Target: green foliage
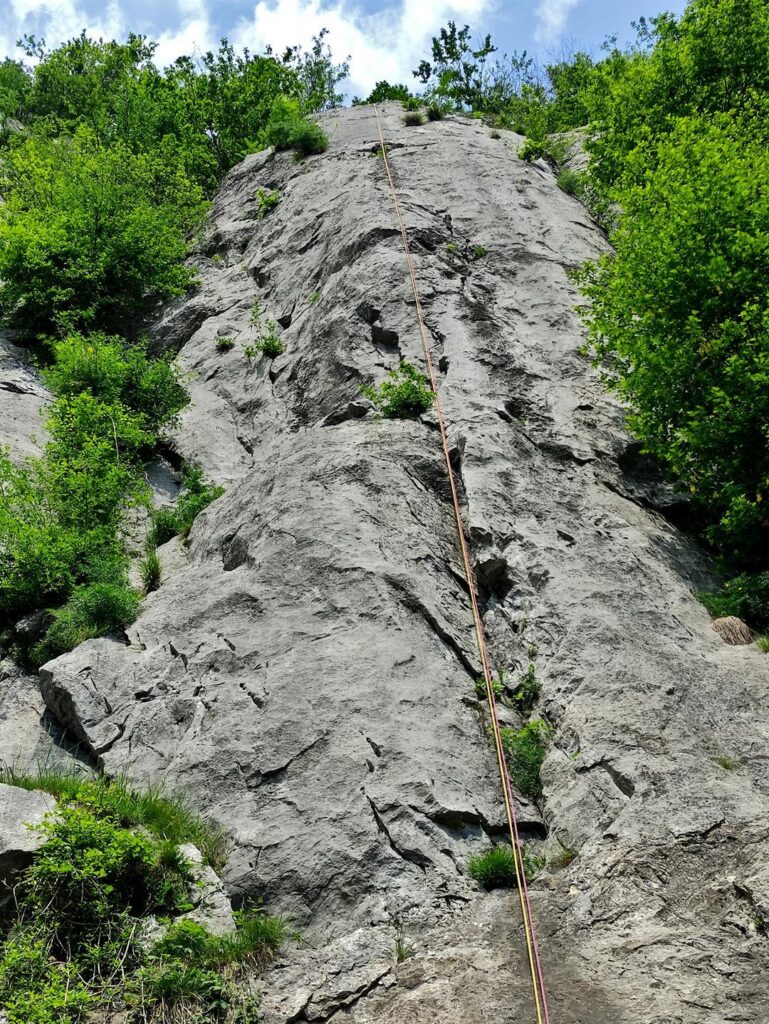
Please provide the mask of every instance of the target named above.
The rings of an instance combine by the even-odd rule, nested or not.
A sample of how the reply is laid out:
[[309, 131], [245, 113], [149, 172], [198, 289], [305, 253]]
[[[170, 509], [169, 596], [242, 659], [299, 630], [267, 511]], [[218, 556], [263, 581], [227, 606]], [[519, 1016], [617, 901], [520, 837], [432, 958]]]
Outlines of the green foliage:
[[400, 84], [392, 85], [386, 81], [381, 81], [377, 83], [372, 91], [366, 99], [355, 97], [352, 101], [353, 106], [391, 101], [408, 101], [411, 97], [410, 91], [406, 85]]
[[315, 304], [320, 300], [322, 293], [319, 291], [313, 291], [309, 296], [307, 301], [311, 304]]
[[755, 642], [758, 649], [763, 653], [769, 653], [769, 635], [762, 635], [757, 638]]
[[33, 663], [39, 665], [73, 649], [86, 640], [116, 632], [132, 622], [138, 613], [139, 595], [124, 582], [92, 582], [75, 588], [64, 606], [54, 611], [54, 620], [43, 638], [32, 648], [31, 659]]
[[396, 963], [400, 964], [410, 957], [413, 951], [406, 941], [405, 934], [401, 925], [397, 930], [395, 947]]
[[187, 232], [198, 222], [205, 208], [201, 191], [179, 170], [170, 169], [162, 154], [135, 154], [120, 142], [106, 149], [86, 127], [79, 127], [72, 138], [19, 137], [4, 154], [0, 174], [0, 313], [28, 330], [45, 333], [102, 324], [113, 325], [142, 313], [157, 298], [181, 294], [193, 281], [193, 271], [184, 264]]
[[[501, 670], [496, 677], [492, 678], [492, 689], [496, 699], [503, 696], [505, 687], [504, 678], [504, 674]], [[487, 688], [485, 678], [479, 678], [475, 683], [475, 692], [478, 699], [484, 701], [487, 697]]]
[[215, 347], [217, 352], [224, 354], [232, 350], [235, 345], [235, 339], [228, 336], [221, 336], [216, 338]]
[[157, 590], [160, 585], [162, 576], [162, 567], [157, 551], [153, 549], [149, 551], [145, 557], [141, 562], [139, 568], [143, 587], [146, 594]]
[[255, 195], [257, 203], [257, 211], [259, 219], [264, 219], [267, 215], [281, 200], [281, 193], [277, 190], [270, 190], [262, 188], [257, 188]]
[[33, 774], [8, 769], [0, 773], [0, 782], [29, 790], [40, 790], [49, 793], [59, 801], [91, 807], [98, 815], [118, 822], [122, 828], [140, 827], [161, 840], [177, 845], [191, 843], [199, 849], [209, 864], [216, 868], [224, 866], [226, 846], [224, 836], [218, 828], [200, 817], [181, 798], [166, 796], [160, 788], [134, 789], [122, 778], [111, 780], [103, 776], [90, 778], [74, 772], [41, 771]]
[[504, 749], [508, 762], [511, 778], [522, 794], [535, 799], [541, 795], [542, 789], [539, 773], [546, 754], [545, 743], [550, 732], [546, 723], [540, 720], [534, 720], [519, 730], [512, 728], [505, 728], [501, 730]]
[[387, 418], [397, 418], [412, 419], [417, 418], [433, 406], [434, 396], [429, 386], [428, 378], [407, 361], [402, 361], [398, 369], [390, 371], [388, 378], [377, 387], [368, 387], [361, 389], [361, 393], [367, 397], [374, 403], [381, 415]]
[[568, 169], [564, 169], [558, 173], [556, 180], [559, 187], [568, 194], [579, 197], [581, 181], [581, 177], [579, 173]]
[[733, 616], [743, 619], [751, 627], [758, 630], [769, 629], [769, 571], [757, 574], [743, 574], [732, 579], [723, 584], [719, 591], [712, 593], [701, 593], [697, 595], [714, 618]]
[[408, 111], [404, 114], [402, 119], [404, 124], [407, 126], [418, 126], [424, 124], [425, 120], [424, 114], [419, 110], [415, 110], [413, 111]]
[[731, 757], [727, 755], [718, 755], [713, 759], [715, 763], [725, 770], [730, 771], [736, 770], [739, 766], [739, 763]]
[[415, 112], [421, 110], [423, 103], [422, 97], [417, 96], [408, 95], [403, 98], [402, 105], [403, 109], [408, 112]]
[[488, 254], [488, 249], [484, 246], [479, 244], [475, 244], [472, 248], [472, 254], [474, 259], [480, 259], [484, 257]]
[[273, 104], [269, 121], [258, 137], [258, 145], [262, 148], [273, 146], [278, 150], [294, 149], [300, 157], [324, 152], [328, 147], [328, 139], [320, 126], [304, 117], [299, 100], [286, 96], [279, 96]]
[[97, 333], [92, 335], [72, 334], [53, 345], [53, 364], [45, 370], [43, 375], [49, 387], [58, 397], [75, 400], [86, 392], [111, 406], [118, 402], [129, 412], [137, 415], [143, 430], [154, 435], [146, 441], [150, 447], [156, 443], [156, 433], [161, 427], [174, 424], [177, 414], [189, 402], [189, 396], [175, 367], [164, 359], [152, 359], [147, 354], [146, 344], [137, 341], [130, 345], [122, 339]]
[[206, 840], [221, 862], [221, 838], [180, 803], [130, 790], [123, 783], [51, 774], [35, 778], [5, 773], [2, 779], [31, 789], [41, 786], [58, 797], [61, 806], [37, 828], [45, 840], [16, 889], [16, 915], [3, 944], [0, 962], [0, 1002], [11, 1024], [61, 1024], [110, 1015], [117, 1010], [132, 1020], [166, 1022], [183, 1020], [246, 1024], [255, 1020], [256, 1002], [239, 980], [243, 965], [263, 966], [285, 938], [285, 924], [259, 910], [240, 912], [234, 933], [214, 936], [188, 919], [170, 923], [163, 937], [148, 948], [140, 940], [148, 915], [175, 915], [190, 909], [190, 866], [179, 852], [178, 842]]
[[155, 510], [153, 518], [154, 522], [151, 540], [157, 547], [177, 535], [187, 537], [198, 514], [225, 492], [223, 487], [208, 483], [204, 480], [202, 472], [198, 467], [189, 467], [184, 471], [183, 488], [174, 508]]
[[539, 698], [540, 692], [540, 684], [536, 677], [536, 670], [534, 664], [530, 664], [522, 677], [514, 693], [513, 698], [520, 711], [524, 715], [529, 714], [536, 704]]
[[428, 121], [437, 121], [445, 119], [445, 118], [449, 112], [449, 108], [445, 103], [438, 100], [433, 100], [428, 104], [426, 110]]
[[497, 846], [481, 854], [471, 857], [468, 863], [468, 874], [485, 889], [506, 888], [515, 887], [517, 883], [514, 854], [510, 846]]
[[547, 149], [545, 140], [541, 138], [532, 138], [527, 140], [517, 153], [519, 157], [526, 162], [532, 162], [546, 155]]
[[156, 442], [159, 430], [174, 419], [188, 399], [175, 369], [165, 361], [149, 359], [143, 346], [129, 348], [121, 340], [97, 334], [68, 336], [53, 346], [54, 363], [44, 374], [57, 399], [48, 415], [49, 440], [42, 458], [31, 459], [19, 467], [0, 452], [0, 611], [10, 616], [64, 601], [77, 590], [77, 597], [58, 614], [50, 644], [44, 641], [35, 657], [60, 653], [78, 636], [93, 636], [100, 623], [109, 631], [131, 620], [135, 616], [134, 597], [126, 586], [126, 559], [119, 540], [119, 529], [129, 504], [144, 499], [145, 488], [140, 475], [141, 458]]

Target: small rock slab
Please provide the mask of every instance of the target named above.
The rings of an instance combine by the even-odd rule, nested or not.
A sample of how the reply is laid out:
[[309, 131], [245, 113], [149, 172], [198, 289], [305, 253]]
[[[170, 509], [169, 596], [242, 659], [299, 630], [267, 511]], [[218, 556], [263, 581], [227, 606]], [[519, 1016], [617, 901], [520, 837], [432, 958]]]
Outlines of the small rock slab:
[[28, 866], [34, 853], [44, 843], [44, 837], [29, 826], [40, 825], [46, 815], [55, 809], [56, 802], [52, 796], [38, 791], [28, 791], [19, 787], [4, 784], [0, 784], [0, 900], [3, 886], [7, 885], [12, 875]]

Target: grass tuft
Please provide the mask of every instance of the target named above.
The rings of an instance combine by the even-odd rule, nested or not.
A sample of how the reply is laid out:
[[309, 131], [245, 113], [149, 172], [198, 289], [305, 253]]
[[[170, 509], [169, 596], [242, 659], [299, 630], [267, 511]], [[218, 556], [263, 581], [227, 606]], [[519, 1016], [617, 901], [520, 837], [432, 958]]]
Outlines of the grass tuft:
[[403, 115], [403, 123], [407, 126], [419, 126], [425, 124], [425, 118], [423, 113], [419, 110], [412, 111], [409, 111]]
[[511, 778], [523, 795], [532, 798], [541, 797], [542, 789], [540, 777], [540, 770], [546, 754], [545, 744], [550, 732], [548, 725], [542, 720], [534, 720], [519, 730], [512, 728], [501, 729], [503, 743], [508, 762]]

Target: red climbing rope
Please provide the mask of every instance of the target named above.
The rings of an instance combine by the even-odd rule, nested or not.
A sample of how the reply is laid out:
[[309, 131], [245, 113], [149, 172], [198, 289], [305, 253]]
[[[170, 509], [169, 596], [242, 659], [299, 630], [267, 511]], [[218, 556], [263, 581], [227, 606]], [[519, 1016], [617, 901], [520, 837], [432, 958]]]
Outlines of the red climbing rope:
[[536, 1014], [537, 1024], [549, 1024], [549, 1018], [543, 971], [534, 929], [531, 903], [526, 878], [511, 782], [504, 752], [483, 624], [478, 605], [476, 580], [472, 569], [454, 471], [451, 464], [447, 432], [430, 349], [430, 339], [421, 304], [416, 273], [396, 188], [388, 157], [379, 110], [374, 106], [381, 145], [381, 151], [403, 244], [417, 315], [429, 381], [433, 392], [445, 464], [451, 492], [457, 531], [475, 626], [478, 647], [486, 688], [494, 739], [518, 886]]

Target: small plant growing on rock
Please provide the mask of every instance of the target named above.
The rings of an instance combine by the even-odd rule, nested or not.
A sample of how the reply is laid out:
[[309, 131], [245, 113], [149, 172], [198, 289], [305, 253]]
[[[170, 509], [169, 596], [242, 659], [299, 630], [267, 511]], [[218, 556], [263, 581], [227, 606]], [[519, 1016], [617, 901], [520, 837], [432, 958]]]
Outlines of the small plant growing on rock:
[[528, 138], [517, 154], [524, 162], [532, 162], [546, 155], [547, 149], [546, 141], [542, 139]]
[[215, 342], [215, 348], [218, 353], [223, 354], [232, 350], [235, 345], [235, 339], [227, 336], [219, 336]]
[[224, 263], [224, 256], [219, 253], [215, 253], [211, 258], [212, 263], [217, 266], [222, 266]]
[[260, 219], [264, 219], [272, 209], [274, 209], [280, 202], [282, 197], [280, 191], [276, 189], [274, 190], [266, 189], [259, 187], [255, 193], [255, 198], [257, 202], [257, 215]]
[[484, 257], [488, 254], [488, 249], [484, 246], [479, 244], [475, 244], [472, 249], [473, 259], [480, 259]]
[[308, 302], [311, 304], [315, 304], [320, 300], [321, 296], [321, 291], [313, 291], [308, 298]]
[[519, 730], [512, 728], [501, 729], [503, 744], [509, 767], [512, 780], [524, 796], [536, 798], [542, 795], [542, 787], [539, 773], [546, 754], [545, 744], [550, 732], [548, 725], [542, 720], [534, 720]]
[[515, 887], [517, 883], [514, 854], [510, 846], [497, 846], [481, 854], [471, 857], [468, 863], [468, 874], [485, 889], [508, 888]]
[[518, 686], [513, 696], [513, 699], [523, 715], [528, 715], [536, 704], [540, 693], [540, 684], [536, 677], [536, 672], [534, 664], [530, 664], [522, 677]]
[[570, 865], [577, 858], [577, 851], [570, 847], [561, 845], [561, 849], [550, 857], [548, 862], [549, 866], [558, 869], [562, 869]]
[[454, 254], [458, 252], [458, 245], [454, 242], [449, 242], [446, 247], [448, 253]]
[[[504, 679], [504, 674], [501, 670], [496, 677], [492, 679], [492, 687], [495, 697], [499, 698], [503, 696], [505, 686]], [[479, 678], [475, 684], [475, 693], [479, 700], [485, 700], [487, 697], [487, 690], [485, 678]]]
[[94, 582], [75, 588], [66, 604], [54, 612], [54, 621], [43, 638], [31, 649], [30, 656], [32, 663], [39, 666], [47, 661], [71, 650], [86, 640], [120, 631], [137, 617], [139, 606], [139, 595], [123, 581], [118, 579], [102, 582]]
[[757, 638], [755, 642], [758, 649], [764, 653], [769, 653], [769, 635], [762, 635]]
[[739, 766], [739, 762], [727, 755], [718, 755], [712, 760], [726, 771], [735, 771]]
[[491, 133], [490, 137], [495, 140], [498, 140], [502, 138], [501, 134], [498, 130], [494, 129]]
[[413, 952], [412, 948], [407, 944], [404, 931], [402, 925], [399, 925], [397, 930], [395, 947], [396, 961], [399, 964], [405, 961]]
[[284, 348], [276, 333], [276, 325], [274, 321], [268, 321], [266, 333], [260, 338], [259, 347], [263, 354], [271, 359], [275, 358], [284, 352]]
[[579, 173], [572, 170], [564, 169], [557, 176], [556, 180], [557, 184], [561, 190], [572, 196], [578, 196], [581, 184], [581, 179]]
[[200, 469], [196, 467], [188, 467], [184, 473], [182, 490], [175, 507], [156, 510], [153, 515], [154, 525], [148, 542], [155, 546], [159, 546], [177, 535], [187, 538], [197, 515], [217, 498], [224, 494], [224, 488], [206, 482]]
[[361, 393], [373, 402], [382, 416], [389, 418], [416, 419], [433, 406], [434, 396], [429, 386], [428, 378], [407, 361], [402, 361], [398, 369], [390, 371], [389, 378], [376, 387], [366, 387], [361, 389]]
[[424, 124], [425, 120], [423, 113], [419, 110], [406, 112], [403, 117], [403, 123], [407, 126], [419, 126]]
[[434, 100], [428, 104], [426, 110], [428, 121], [439, 121], [445, 119], [449, 111], [447, 106], [439, 101]]
[[139, 570], [144, 590], [147, 594], [156, 590], [160, 586], [162, 574], [162, 569], [160, 559], [155, 549], [149, 551], [140, 564]]
[[408, 112], [420, 111], [422, 103], [420, 97], [410, 96], [402, 102], [403, 109]]

